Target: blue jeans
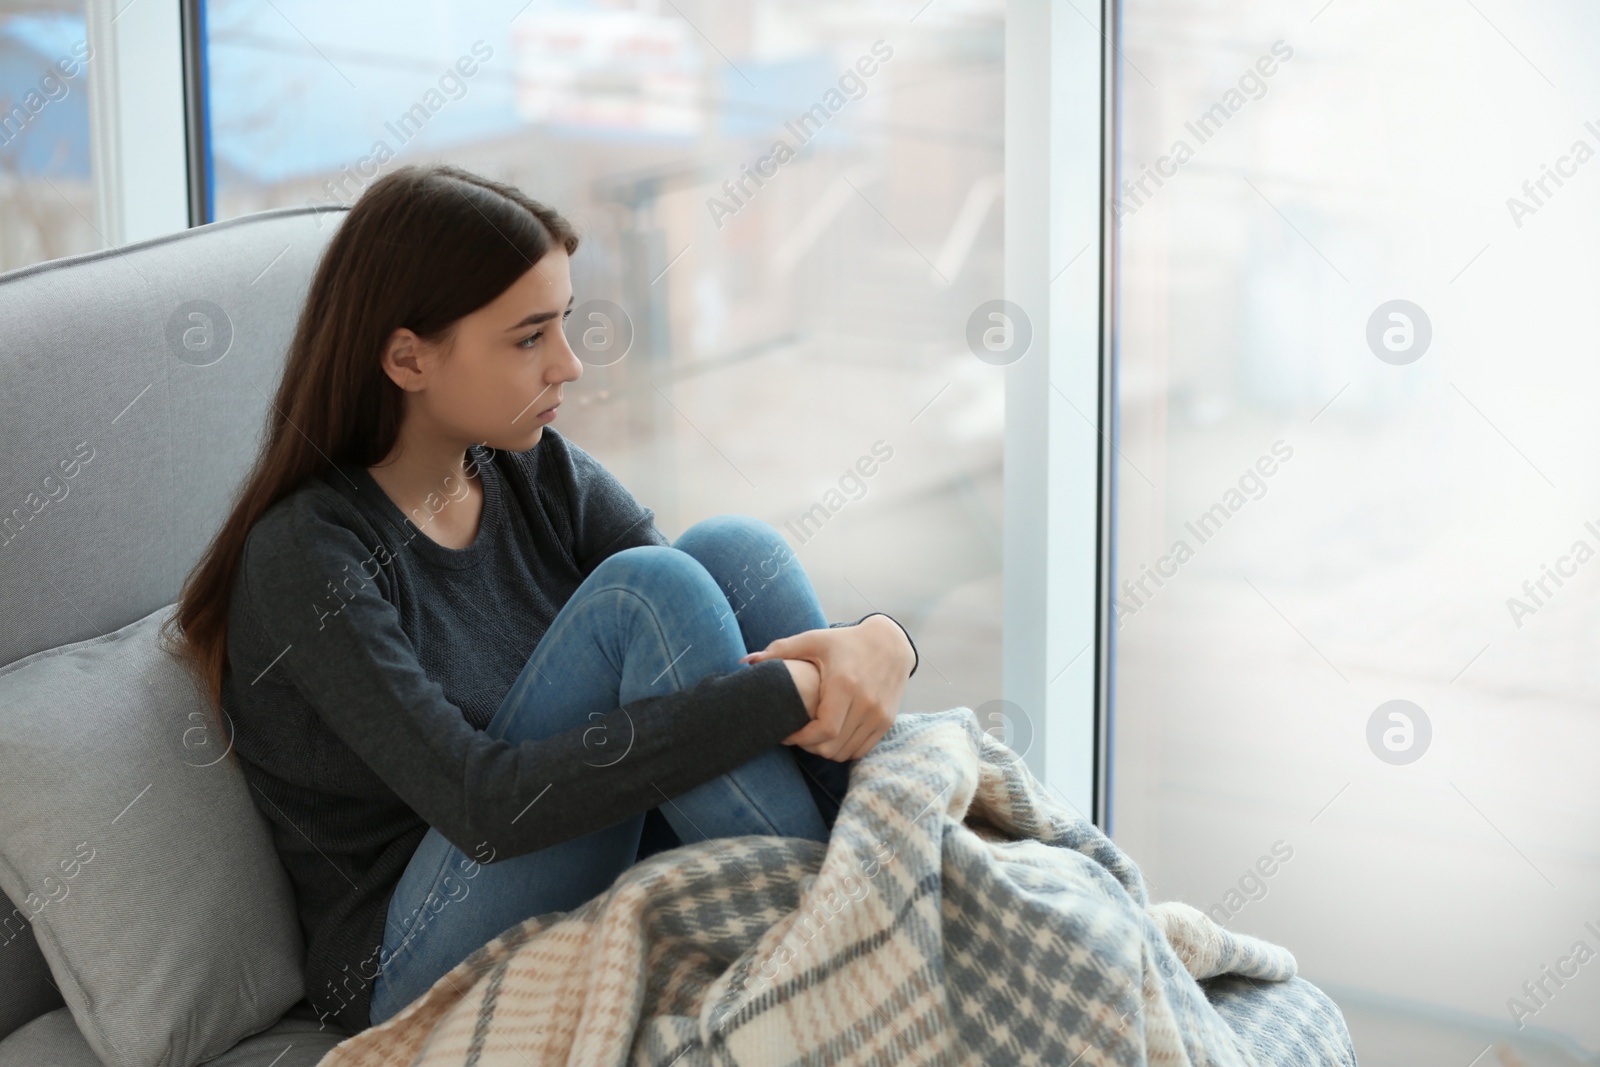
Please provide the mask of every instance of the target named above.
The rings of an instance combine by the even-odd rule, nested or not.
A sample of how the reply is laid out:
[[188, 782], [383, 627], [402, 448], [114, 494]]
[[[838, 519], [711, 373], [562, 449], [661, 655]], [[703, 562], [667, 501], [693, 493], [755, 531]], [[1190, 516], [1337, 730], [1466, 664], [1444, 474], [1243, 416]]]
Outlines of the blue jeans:
[[[603, 561], [559, 611], [484, 731], [505, 740], [536, 740], [572, 730], [625, 703], [690, 687], [706, 675], [744, 669], [737, 659], [781, 637], [828, 625], [809, 579], [780, 534], [763, 522], [739, 516], [720, 516], [694, 525], [672, 545], [626, 548]], [[487, 865], [454, 846], [436, 829], [428, 829], [392, 895], [368, 1014], [374, 1026], [390, 1018], [475, 950], [528, 917], [575, 908], [606, 890], [639, 857], [645, 814], [570, 841]], [[734, 770], [667, 801], [657, 809], [682, 843], [749, 834], [801, 837], [826, 842], [829, 831], [817, 801], [842, 794], [848, 767], [777, 745]]]

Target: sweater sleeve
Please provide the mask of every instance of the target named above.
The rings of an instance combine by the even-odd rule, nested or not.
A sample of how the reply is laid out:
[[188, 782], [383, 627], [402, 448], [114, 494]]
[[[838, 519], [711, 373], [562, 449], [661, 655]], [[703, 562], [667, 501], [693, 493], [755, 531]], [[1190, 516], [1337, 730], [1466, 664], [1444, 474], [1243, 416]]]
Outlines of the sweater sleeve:
[[[400, 798], [462, 851], [479, 856], [487, 845], [490, 863], [534, 851], [607, 827], [733, 769], [805, 725], [810, 718], [783, 662], [770, 660], [706, 678], [692, 687], [619, 707], [584, 726], [543, 740], [511, 742], [475, 729], [421, 666], [394, 603], [385, 547], [370, 548], [333, 503], [323, 501], [264, 516], [251, 533], [241, 565], [245, 615], [281, 652], [267, 669], [283, 672], [335, 735], [353, 750]], [[608, 753], [625, 746], [625, 758], [600, 758], [598, 738]], [[538, 818], [523, 817], [536, 803]]]

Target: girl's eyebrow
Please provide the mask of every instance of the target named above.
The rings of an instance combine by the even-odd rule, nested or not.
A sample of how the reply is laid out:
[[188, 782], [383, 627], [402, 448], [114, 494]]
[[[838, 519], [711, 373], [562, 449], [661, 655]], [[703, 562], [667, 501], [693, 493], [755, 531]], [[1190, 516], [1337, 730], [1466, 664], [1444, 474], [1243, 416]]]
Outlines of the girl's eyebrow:
[[[506, 332], [541, 323], [556, 317], [557, 312], [546, 312], [532, 314], [517, 323], [507, 328]], [[576, 294], [567, 301], [566, 307], [571, 308]]]

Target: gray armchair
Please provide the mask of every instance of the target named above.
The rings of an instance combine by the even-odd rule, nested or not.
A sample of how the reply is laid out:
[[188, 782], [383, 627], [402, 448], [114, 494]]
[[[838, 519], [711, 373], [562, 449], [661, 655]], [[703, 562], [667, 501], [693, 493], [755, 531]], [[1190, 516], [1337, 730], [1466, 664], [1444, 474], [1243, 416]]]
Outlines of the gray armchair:
[[[171, 687], [175, 677], [134, 657], [153, 630], [150, 617], [175, 601], [180, 584], [218, 526], [252, 458], [311, 273], [342, 212], [284, 208], [0, 275], [0, 888], [0, 1067], [94, 1067], [97, 1063], [191, 1065], [202, 1050], [217, 1067], [309, 1067], [348, 1034], [310, 1013], [297, 971], [305, 950], [286, 875], [271, 848], [270, 827], [248, 803], [248, 787], [229, 759], [195, 758], [207, 740], [192, 712], [173, 722]], [[126, 671], [127, 700], [103, 686], [106, 672]]]

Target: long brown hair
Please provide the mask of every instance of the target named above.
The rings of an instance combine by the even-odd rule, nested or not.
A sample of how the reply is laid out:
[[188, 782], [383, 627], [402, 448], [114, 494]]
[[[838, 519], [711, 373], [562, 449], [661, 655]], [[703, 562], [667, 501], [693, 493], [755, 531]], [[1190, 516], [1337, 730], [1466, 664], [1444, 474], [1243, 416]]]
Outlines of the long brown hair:
[[219, 713], [227, 653], [229, 601], [248, 533], [269, 507], [334, 462], [374, 466], [392, 451], [404, 417], [403, 394], [382, 369], [381, 356], [392, 333], [402, 326], [433, 343], [449, 343], [459, 319], [496, 299], [558, 243], [571, 255], [579, 245], [576, 231], [560, 214], [512, 187], [447, 164], [405, 165], [372, 183], [345, 216], [322, 255], [309, 288], [267, 421], [266, 441], [233, 501], [230, 513], [181, 588], [176, 611], [161, 630], [165, 647], [187, 665]]

